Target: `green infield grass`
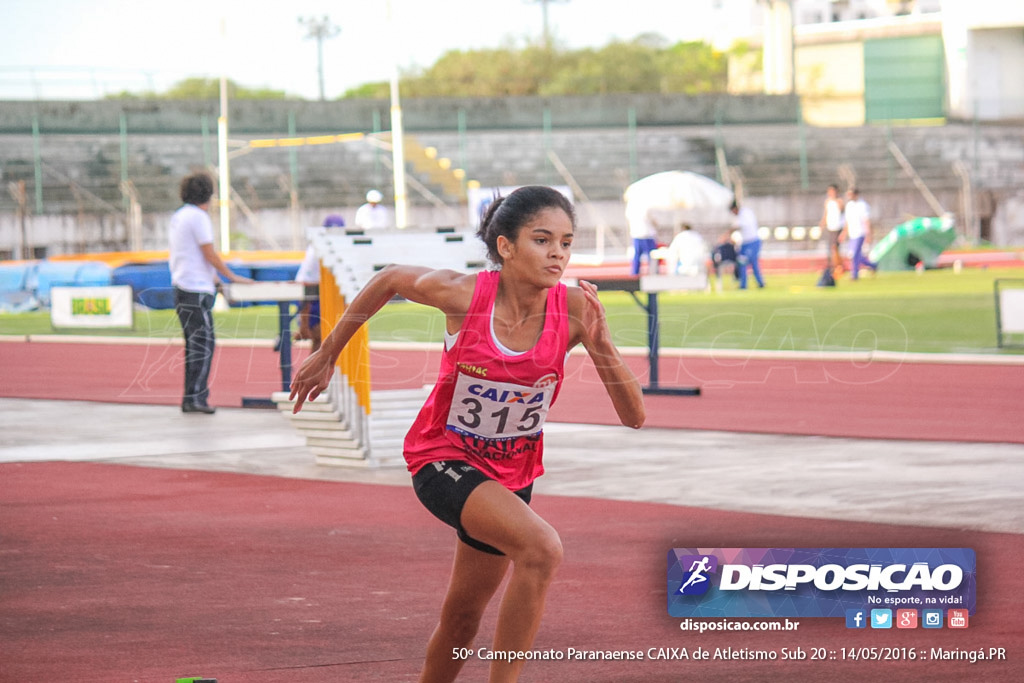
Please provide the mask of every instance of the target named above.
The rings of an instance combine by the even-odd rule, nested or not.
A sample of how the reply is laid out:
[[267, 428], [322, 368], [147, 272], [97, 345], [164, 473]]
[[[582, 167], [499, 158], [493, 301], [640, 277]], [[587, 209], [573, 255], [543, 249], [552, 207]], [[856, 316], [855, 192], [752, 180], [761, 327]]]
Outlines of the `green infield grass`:
[[[875, 350], [944, 353], [1023, 353], [1024, 349], [997, 349], [994, 279], [1024, 279], [1021, 269], [965, 269], [958, 274], [947, 268], [918, 274], [913, 272], [883, 273], [854, 282], [842, 277], [836, 288], [816, 288], [817, 274], [810, 273], [769, 276], [766, 288], [741, 291], [727, 281], [723, 292], [662, 293], [659, 297], [662, 346], [710, 349], [797, 350], [802, 351], [856, 351]], [[440, 341], [444, 318], [433, 309], [409, 303], [394, 303], [385, 307], [369, 324], [372, 341]], [[219, 339], [272, 339], [277, 333], [277, 307], [246, 307], [214, 313]], [[601, 295], [617, 345], [646, 346], [646, 313], [628, 293], [608, 292]], [[177, 337], [181, 331], [173, 310], [136, 310], [134, 330], [87, 331], [91, 335]], [[83, 334], [81, 330], [54, 331], [47, 311], [0, 315], [0, 335]]]
[[[1021, 353], [1021, 349], [997, 349], [994, 279], [1020, 278], [1024, 287], [1024, 272], [1018, 269], [966, 269], [957, 274], [947, 268], [918, 274], [913, 272], [883, 273], [854, 282], [842, 278], [835, 288], [816, 288], [817, 274], [795, 274], [770, 276], [765, 289], [738, 290], [733, 282], [726, 281], [722, 292], [664, 293], [658, 296], [662, 346], [708, 349], [732, 349], [822, 351], [870, 351], [875, 350], [944, 353]], [[394, 304], [385, 308], [371, 323], [371, 339], [416, 341], [441, 338], [443, 317], [431, 309], [411, 304]], [[618, 346], [646, 346], [646, 313], [628, 293], [610, 292], [600, 295]]]

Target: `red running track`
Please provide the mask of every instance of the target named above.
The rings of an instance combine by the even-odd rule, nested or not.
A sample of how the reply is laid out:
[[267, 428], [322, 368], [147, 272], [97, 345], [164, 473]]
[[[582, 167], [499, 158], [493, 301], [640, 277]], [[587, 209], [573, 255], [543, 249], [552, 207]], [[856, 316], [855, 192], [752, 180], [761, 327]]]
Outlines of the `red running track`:
[[[409, 488], [83, 463], [0, 464], [0, 643], [0, 681], [103, 683], [118, 681], [165, 683], [187, 675], [210, 676], [223, 683], [343, 683], [415, 681], [439, 609], [455, 541], [453, 533], [424, 511]], [[610, 662], [574, 661], [528, 663], [522, 683], [675, 683], [682, 680], [761, 681], [1024, 681], [1022, 611], [1024, 544], [1020, 535], [794, 518], [714, 511], [668, 505], [548, 496], [540, 492], [533, 505], [562, 535], [566, 557], [551, 588], [536, 650], [642, 650], [665, 648], [776, 652], [777, 662], [739, 660]], [[747, 631], [685, 632], [666, 610], [666, 553], [672, 547], [837, 547], [973, 547], [977, 554], [977, 609], [966, 630], [849, 630], [841, 618], [800, 619], [799, 631]], [[970, 651], [1006, 648], [1007, 661], [928, 661], [933, 647]], [[910, 648], [916, 660], [852, 661], [842, 656], [843, 648]], [[484, 681], [487, 662], [471, 659], [459, 680]], [[477, 646], [491, 643], [496, 605], [490, 606]], [[781, 649], [803, 652], [805, 659], [783, 659]]]
[[[0, 464], [0, 643], [0, 681], [163, 681], [200, 674], [240, 683], [416, 680], [425, 640], [435, 621], [453, 546], [451, 534], [422, 510], [407, 487], [390, 487], [77, 463]], [[664, 505], [546, 496], [541, 490], [534, 505], [562, 534], [567, 558], [556, 580], [536, 647], [555, 649], [729, 648], [774, 651], [874, 647], [1008, 648], [1007, 662], [843, 661], [685, 661], [532, 663], [521, 680], [605, 683], [693, 680], [895, 680], [899, 681], [1024, 680], [1021, 652], [1024, 543], [1018, 535], [756, 515]], [[804, 621], [798, 632], [683, 633], [665, 611], [665, 552], [670, 547], [974, 547], [978, 556], [978, 611], [965, 632], [850, 632], [839, 619]], [[865, 366], [807, 361], [723, 361], [665, 358], [661, 384], [702, 384], [701, 397], [647, 397], [653, 426], [861, 436], [1022, 442], [1016, 422], [1022, 384], [1019, 366], [879, 364]], [[0, 346], [0, 394], [5, 396], [173, 404], [179, 401], [181, 347], [158, 345], [7, 343]], [[213, 399], [218, 406], [238, 406], [243, 396], [265, 396], [280, 387], [276, 356], [271, 350], [220, 347], [214, 368]], [[614, 418], [590, 363], [573, 355], [564, 392], [551, 417], [557, 420], [612, 424]], [[377, 351], [371, 357], [377, 388], [416, 387], [435, 378], [437, 351]], [[470, 661], [463, 680], [483, 679], [485, 662]], [[491, 609], [479, 642], [486, 644], [495, 625]], [[627, 359], [642, 376], [645, 358]]]
[[[662, 357], [660, 372], [660, 386], [702, 386], [700, 397], [647, 396], [648, 426], [658, 427], [869, 438], [1024, 443], [1024, 427], [1020, 422], [1020, 406], [1024, 404], [1024, 365], [1007, 365], [873, 362], [866, 363], [808, 360]], [[158, 342], [148, 345], [13, 343], [0, 344], [0, 396], [175, 405], [181, 400], [182, 348]], [[271, 349], [221, 346], [217, 350], [211, 383], [213, 405], [239, 407], [243, 397], [266, 397], [281, 387], [277, 356]], [[590, 361], [574, 354], [567, 364], [568, 377], [550, 419], [565, 422], [616, 424], [616, 419]], [[374, 388], [411, 388], [435, 381], [440, 352], [375, 350], [370, 354]], [[646, 357], [631, 357], [626, 360], [646, 384]]]

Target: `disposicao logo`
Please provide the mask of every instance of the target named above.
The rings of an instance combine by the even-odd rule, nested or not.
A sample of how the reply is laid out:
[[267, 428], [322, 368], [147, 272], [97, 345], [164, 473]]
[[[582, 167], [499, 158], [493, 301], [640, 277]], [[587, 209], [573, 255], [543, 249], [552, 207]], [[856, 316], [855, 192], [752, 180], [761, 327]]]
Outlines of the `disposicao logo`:
[[711, 584], [709, 576], [717, 570], [718, 558], [713, 555], [693, 555], [677, 558], [680, 565], [689, 567], [678, 590], [680, 595], [701, 595], [706, 593]]
[[875, 623], [874, 615], [898, 609], [957, 608], [973, 615], [975, 607], [975, 552], [969, 548], [715, 548], [711, 549], [677, 548], [668, 552], [668, 610], [670, 615], [680, 617], [850, 617], [856, 610], [872, 618], [869, 625], [875, 628], [892, 628], [892, 621]]

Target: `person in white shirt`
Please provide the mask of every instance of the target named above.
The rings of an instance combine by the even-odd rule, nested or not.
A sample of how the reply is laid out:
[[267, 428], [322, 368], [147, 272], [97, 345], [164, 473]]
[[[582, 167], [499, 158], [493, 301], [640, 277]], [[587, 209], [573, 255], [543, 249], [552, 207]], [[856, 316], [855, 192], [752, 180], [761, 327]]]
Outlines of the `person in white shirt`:
[[365, 230], [379, 229], [394, 226], [388, 209], [380, 203], [383, 199], [383, 194], [374, 188], [366, 193], [366, 203], [359, 207], [355, 215], [354, 221], [355, 227]]
[[633, 246], [633, 253], [631, 265], [631, 275], [638, 275], [640, 271], [642, 258], [647, 258], [649, 272], [653, 272], [653, 263], [650, 257], [651, 252], [657, 248], [657, 226], [651, 216], [651, 211], [648, 206], [637, 202], [627, 202], [626, 211], [626, 217]]
[[706, 275], [707, 262], [709, 255], [707, 245], [699, 233], [695, 232], [689, 224], [683, 224], [680, 231], [673, 239], [668, 248], [668, 270], [670, 274], [689, 275]]
[[185, 343], [185, 368], [184, 393], [181, 408], [182, 412], [211, 414], [216, 411], [208, 402], [209, 391], [208, 383], [215, 347], [215, 340], [212, 310], [216, 293], [216, 277], [218, 273], [231, 282], [253, 282], [249, 278], [237, 275], [229, 269], [213, 246], [213, 230], [208, 211], [213, 192], [213, 180], [205, 173], [196, 173], [183, 178], [180, 187], [180, 197], [185, 204], [173, 214], [169, 227], [169, 264], [174, 291], [175, 309], [182, 327]]
[[844, 211], [845, 221], [844, 236], [848, 243], [851, 256], [851, 280], [858, 280], [860, 267], [865, 266], [874, 271], [877, 271], [877, 264], [873, 263], [863, 252], [866, 245], [870, 244], [871, 238], [870, 206], [860, 196], [859, 189], [851, 188], [847, 193], [847, 199]]
[[761, 246], [761, 241], [758, 233], [759, 225], [756, 215], [749, 207], [740, 207], [738, 202], [734, 200], [730, 208], [731, 212], [736, 216], [733, 226], [741, 232], [741, 244], [739, 254], [739, 271], [740, 289], [747, 289], [747, 268], [750, 267], [759, 288], [763, 288], [765, 284], [760, 270], [759, 257]]
[[836, 273], [841, 272], [843, 264], [839, 249], [845, 219], [844, 214], [844, 204], [842, 199], [839, 195], [839, 187], [832, 183], [827, 189], [827, 194], [824, 206], [824, 213], [818, 225], [825, 230], [828, 241], [827, 251], [830, 264]]

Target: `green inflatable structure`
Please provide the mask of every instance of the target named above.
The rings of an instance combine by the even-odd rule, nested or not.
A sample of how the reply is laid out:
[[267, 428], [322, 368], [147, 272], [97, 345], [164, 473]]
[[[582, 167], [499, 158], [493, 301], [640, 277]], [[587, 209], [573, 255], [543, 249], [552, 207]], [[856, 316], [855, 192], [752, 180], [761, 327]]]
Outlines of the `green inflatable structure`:
[[887, 235], [876, 243], [871, 250], [869, 258], [878, 265], [879, 270], [895, 271], [900, 270], [912, 270], [919, 261], [929, 268], [936, 266], [938, 258], [956, 239], [955, 224], [951, 217], [919, 217], [895, 226]]

